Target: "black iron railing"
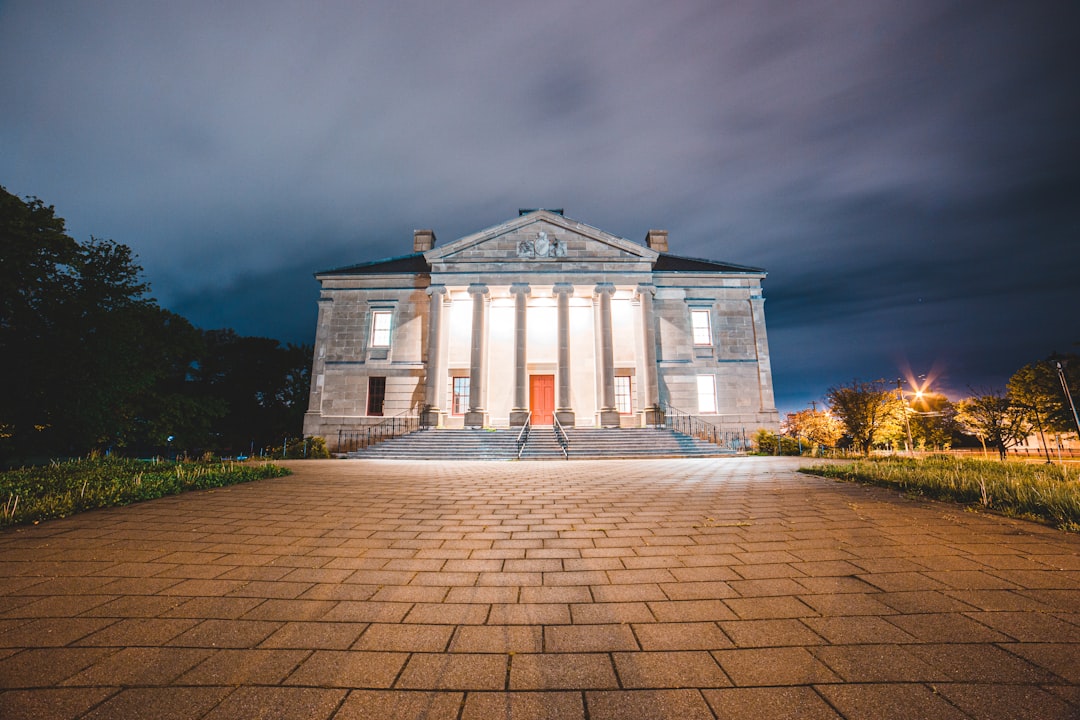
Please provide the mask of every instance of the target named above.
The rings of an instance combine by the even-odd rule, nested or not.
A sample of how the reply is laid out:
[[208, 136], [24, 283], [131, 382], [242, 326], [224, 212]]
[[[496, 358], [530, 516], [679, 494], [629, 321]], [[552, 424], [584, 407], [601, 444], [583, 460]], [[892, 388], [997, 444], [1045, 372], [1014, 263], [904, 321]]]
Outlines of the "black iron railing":
[[422, 424], [420, 415], [403, 414], [388, 418], [374, 425], [348, 430], [339, 430], [336, 452], [341, 453], [351, 452], [363, 449], [388, 439], [401, 436], [429, 426]]
[[719, 446], [737, 452], [744, 452], [750, 448], [750, 442], [746, 436], [744, 428], [736, 428], [726, 429], [721, 425], [710, 423], [666, 403], [662, 403], [661, 408], [663, 416], [659, 424], [666, 428]]
[[531, 428], [531, 411], [527, 417], [525, 423], [522, 427], [516, 439], [516, 456], [519, 460], [528, 441]]
[[557, 416], [553, 415], [553, 425], [552, 425], [556, 440], [559, 444], [565, 459], [568, 460], [569, 448], [569, 440], [564, 428], [558, 420]]

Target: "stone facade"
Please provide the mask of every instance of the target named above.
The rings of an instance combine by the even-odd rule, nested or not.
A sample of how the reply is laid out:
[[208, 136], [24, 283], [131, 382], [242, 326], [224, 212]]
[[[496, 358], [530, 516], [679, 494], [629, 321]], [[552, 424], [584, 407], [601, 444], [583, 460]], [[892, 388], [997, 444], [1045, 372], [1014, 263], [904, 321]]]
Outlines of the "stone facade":
[[449, 427], [518, 425], [554, 414], [563, 424], [581, 426], [637, 426], [645, 423], [647, 410], [662, 402], [728, 428], [778, 428], [761, 289], [764, 270], [670, 254], [666, 231], [651, 230], [642, 245], [566, 218], [559, 210], [521, 211], [519, 217], [437, 248], [432, 230], [415, 231], [413, 254], [317, 273], [321, 288], [310, 401], [304, 431], [331, 439], [341, 430], [352, 430], [396, 416], [425, 414], [432, 422]]

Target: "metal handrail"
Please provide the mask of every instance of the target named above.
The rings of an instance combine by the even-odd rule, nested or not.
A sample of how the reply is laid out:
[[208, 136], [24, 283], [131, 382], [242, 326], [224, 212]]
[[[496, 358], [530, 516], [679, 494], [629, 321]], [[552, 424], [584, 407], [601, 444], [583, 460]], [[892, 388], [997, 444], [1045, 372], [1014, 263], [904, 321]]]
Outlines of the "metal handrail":
[[385, 440], [407, 434], [421, 429], [421, 417], [417, 415], [409, 415], [407, 410], [395, 416], [385, 419], [379, 423], [354, 430], [338, 430], [337, 452], [350, 452], [366, 448]]
[[531, 411], [530, 411], [522, 428], [517, 437], [516, 441], [517, 451], [516, 455], [519, 460], [526, 444], [528, 440], [531, 429]]
[[563, 428], [556, 415], [553, 414], [553, 429], [556, 440], [559, 444], [564, 455], [564, 459], [568, 459], [569, 440], [564, 428]]
[[668, 429], [736, 451], [745, 450], [748, 446], [748, 441], [745, 435], [745, 429], [733, 430], [724, 430], [722, 425], [718, 426], [663, 402], [660, 404], [664, 413], [663, 426]]

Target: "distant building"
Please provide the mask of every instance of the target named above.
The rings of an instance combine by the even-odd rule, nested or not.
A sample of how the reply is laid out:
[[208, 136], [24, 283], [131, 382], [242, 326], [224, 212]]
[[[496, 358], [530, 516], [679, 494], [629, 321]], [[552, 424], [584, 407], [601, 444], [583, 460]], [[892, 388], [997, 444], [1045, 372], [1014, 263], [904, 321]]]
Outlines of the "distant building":
[[304, 433], [328, 438], [402, 414], [423, 415], [432, 423], [448, 427], [501, 427], [552, 423], [553, 416], [566, 426], [596, 427], [641, 426], [647, 422], [646, 411], [663, 403], [729, 428], [778, 428], [761, 287], [766, 272], [760, 269], [669, 254], [667, 231], [650, 230], [643, 245], [564, 217], [561, 210], [521, 210], [518, 217], [436, 248], [432, 230], [415, 231], [412, 254], [316, 273], [321, 287], [309, 409], [305, 417]]

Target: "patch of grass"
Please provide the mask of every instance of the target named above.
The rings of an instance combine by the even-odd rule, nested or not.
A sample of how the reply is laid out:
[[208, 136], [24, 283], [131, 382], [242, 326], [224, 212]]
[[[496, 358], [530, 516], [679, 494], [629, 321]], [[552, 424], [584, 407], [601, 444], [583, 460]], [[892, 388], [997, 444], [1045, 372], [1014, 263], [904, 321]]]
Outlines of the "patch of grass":
[[981, 506], [1010, 516], [1029, 517], [1049, 522], [1061, 529], [1074, 532], [1080, 529], [1080, 470], [1061, 466], [955, 458], [948, 456], [931, 456], [926, 458], [893, 457], [862, 459], [849, 462], [800, 468], [800, 472], [847, 481], [854, 481], [898, 489], [908, 494]]
[[21, 469], [0, 473], [0, 527], [62, 517], [95, 508], [114, 506], [195, 490], [219, 487], [291, 474], [289, 470], [272, 464], [251, 462], [151, 462], [110, 457], [106, 458], [92, 458], [53, 463], [47, 466]]

